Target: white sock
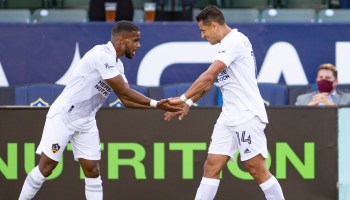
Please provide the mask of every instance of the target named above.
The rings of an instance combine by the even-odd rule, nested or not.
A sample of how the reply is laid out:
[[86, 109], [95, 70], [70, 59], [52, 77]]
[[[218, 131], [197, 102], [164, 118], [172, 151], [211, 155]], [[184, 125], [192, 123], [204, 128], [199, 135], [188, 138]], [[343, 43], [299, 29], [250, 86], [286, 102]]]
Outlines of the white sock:
[[282, 200], [286, 199], [284, 198], [282, 190], [280, 185], [277, 179], [273, 176], [266, 181], [264, 183], [260, 184], [260, 186], [264, 193], [267, 200]]
[[202, 179], [199, 187], [196, 194], [195, 200], [213, 200], [216, 194], [220, 181], [221, 180], [209, 178], [203, 177]]
[[44, 177], [40, 171], [38, 166], [36, 166], [28, 175], [23, 185], [22, 190], [20, 195], [19, 200], [29, 200], [33, 198], [40, 188], [43, 183], [46, 179], [46, 177]]
[[102, 181], [100, 176], [96, 178], [85, 178], [85, 191], [86, 199], [89, 200], [102, 200], [103, 198], [103, 194]]

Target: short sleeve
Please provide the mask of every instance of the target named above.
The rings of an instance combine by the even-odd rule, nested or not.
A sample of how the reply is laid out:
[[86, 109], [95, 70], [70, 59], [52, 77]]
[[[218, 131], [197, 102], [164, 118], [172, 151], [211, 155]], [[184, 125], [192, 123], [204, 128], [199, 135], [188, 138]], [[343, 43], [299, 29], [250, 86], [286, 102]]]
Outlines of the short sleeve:
[[122, 73], [118, 70], [117, 63], [114, 57], [109, 55], [108, 54], [103, 52], [104, 53], [100, 53], [95, 59], [96, 59], [94, 63], [95, 65], [96, 70], [98, 71], [102, 78], [103, 79], [108, 79], [112, 78], [121, 74]]
[[231, 43], [226, 42], [220, 46], [219, 51], [216, 57], [215, 56], [215, 60], [219, 60], [225, 63], [226, 67], [229, 67], [242, 53], [241, 54], [242, 50], [241, 44], [240, 46], [239, 43], [235, 42], [231, 42]]

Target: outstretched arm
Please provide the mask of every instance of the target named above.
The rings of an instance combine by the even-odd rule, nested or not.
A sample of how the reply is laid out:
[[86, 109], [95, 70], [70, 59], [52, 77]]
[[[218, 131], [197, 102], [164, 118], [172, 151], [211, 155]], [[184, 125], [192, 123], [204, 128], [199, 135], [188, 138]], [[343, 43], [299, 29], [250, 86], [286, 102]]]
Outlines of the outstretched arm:
[[121, 100], [123, 103], [126, 102], [127, 106], [134, 106], [142, 108], [153, 107], [157, 107], [164, 110], [173, 112], [176, 111], [180, 111], [183, 109], [182, 108], [169, 105], [168, 101], [166, 100], [157, 101], [153, 100], [134, 90], [128, 87], [123, 78], [121, 74], [110, 79], [106, 79], [106, 82], [110, 85]]
[[[179, 115], [179, 120], [182, 120], [184, 116], [188, 115], [189, 108], [192, 104], [192, 103], [197, 101], [206, 94], [207, 94], [213, 85], [217, 77], [226, 67], [226, 66], [223, 62], [219, 60], [215, 60], [204, 73], [201, 74], [191, 86], [183, 95], [184, 96], [181, 97], [186, 99], [174, 98], [169, 100], [170, 104], [175, 105], [182, 105], [183, 109], [182, 113], [178, 112], [179, 113], [168, 113], [170, 112], [165, 113], [165, 120], [169, 121], [174, 117], [178, 115]], [[183, 102], [186, 101], [186, 103]]]
[[204, 73], [201, 74], [191, 86], [184, 94], [185, 95], [187, 99], [192, 99], [193, 102], [197, 101], [197, 100], [203, 96], [210, 90], [216, 79], [220, 72], [221, 73], [226, 67], [226, 66], [223, 62], [219, 60], [215, 60]]

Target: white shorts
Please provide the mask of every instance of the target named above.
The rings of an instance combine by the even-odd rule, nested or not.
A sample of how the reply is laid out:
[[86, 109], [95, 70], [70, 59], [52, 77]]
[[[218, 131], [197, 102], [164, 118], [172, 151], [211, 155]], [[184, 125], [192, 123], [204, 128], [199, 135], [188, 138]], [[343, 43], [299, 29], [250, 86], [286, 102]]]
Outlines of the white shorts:
[[70, 140], [75, 160], [82, 158], [89, 160], [100, 160], [101, 156], [100, 139], [98, 130], [96, 126], [86, 132], [81, 132], [75, 131], [67, 127], [62, 120], [60, 114], [57, 114], [52, 117], [47, 117], [44, 128], [42, 137], [39, 145], [36, 151], [36, 153], [40, 155], [43, 152], [50, 158], [58, 162], [61, 159], [63, 152], [67, 145]]
[[266, 138], [264, 131], [266, 124], [261, 122], [259, 117], [255, 116], [255, 117], [248, 121], [244, 123], [237, 126], [225, 126], [219, 119], [215, 125], [210, 144], [208, 153], [215, 154], [226, 155], [230, 157], [230, 161], [234, 161], [233, 160], [238, 149], [241, 157], [241, 161], [245, 161], [250, 159], [259, 154], [266, 158], [268, 157], [267, 143]]

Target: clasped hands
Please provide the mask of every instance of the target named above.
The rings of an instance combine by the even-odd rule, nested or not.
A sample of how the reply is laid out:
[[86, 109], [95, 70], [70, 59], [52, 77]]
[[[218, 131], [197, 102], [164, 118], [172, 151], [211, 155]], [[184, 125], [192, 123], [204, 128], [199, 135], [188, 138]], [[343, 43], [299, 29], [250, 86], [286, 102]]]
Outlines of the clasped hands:
[[181, 110], [175, 111], [167, 111], [164, 115], [164, 120], [169, 121], [176, 116], [179, 116], [178, 119], [181, 120], [188, 114], [190, 106], [180, 99], [180, 97], [175, 97], [173, 98], [168, 98], [167, 101], [170, 105], [175, 107], [177, 108], [181, 108]]
[[312, 106], [314, 105], [318, 105], [319, 103], [323, 103], [325, 105], [335, 105], [335, 103], [329, 100], [328, 97], [329, 93], [318, 93], [313, 96], [311, 101], [308, 105]]

